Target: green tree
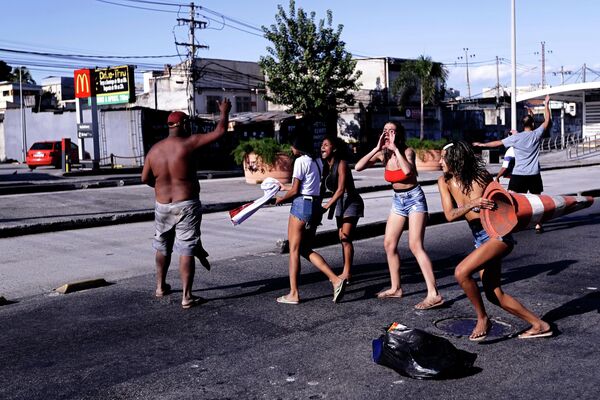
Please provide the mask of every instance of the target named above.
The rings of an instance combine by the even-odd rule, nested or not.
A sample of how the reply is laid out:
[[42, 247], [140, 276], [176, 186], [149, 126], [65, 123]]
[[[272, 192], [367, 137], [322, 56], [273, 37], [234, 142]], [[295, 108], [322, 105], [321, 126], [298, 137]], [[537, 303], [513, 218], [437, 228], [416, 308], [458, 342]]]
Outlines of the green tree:
[[[37, 84], [36, 83], [35, 81], [32, 77], [29, 71], [26, 67], [14, 67], [12, 72], [12, 76], [13, 76], [12, 82], [17, 82], [21, 79], [23, 83]], [[21, 74], [18, 73], [21, 72]]]
[[9, 82], [13, 80], [12, 69], [7, 63], [1, 60], [0, 61], [0, 82], [6, 81], [10, 81]]
[[424, 140], [424, 105], [433, 103], [437, 99], [445, 92], [445, 85], [448, 75], [448, 71], [441, 63], [433, 62], [430, 57], [422, 55], [415, 60], [409, 60], [401, 65], [398, 78], [394, 81], [392, 88], [394, 95], [400, 94], [400, 103], [403, 107], [407, 102], [411, 94], [418, 90], [420, 91], [420, 140]]
[[294, 0], [290, 0], [288, 13], [280, 4], [275, 18], [276, 23], [268, 27], [262, 26], [263, 32], [272, 45], [267, 48], [268, 55], [261, 57], [259, 63], [267, 79], [266, 84], [268, 91], [265, 98], [273, 103], [288, 106], [288, 112], [303, 114], [308, 121], [326, 121], [330, 127], [331, 121], [337, 122], [338, 112], [344, 111], [347, 105], [353, 105], [355, 101], [353, 91], [358, 89], [357, 81], [361, 72], [354, 72], [356, 63], [340, 38], [344, 26], [339, 24], [335, 30], [332, 25], [333, 16], [331, 10], [327, 10], [327, 21], [323, 20], [315, 21], [315, 11], [308, 14], [301, 8], [296, 9]]

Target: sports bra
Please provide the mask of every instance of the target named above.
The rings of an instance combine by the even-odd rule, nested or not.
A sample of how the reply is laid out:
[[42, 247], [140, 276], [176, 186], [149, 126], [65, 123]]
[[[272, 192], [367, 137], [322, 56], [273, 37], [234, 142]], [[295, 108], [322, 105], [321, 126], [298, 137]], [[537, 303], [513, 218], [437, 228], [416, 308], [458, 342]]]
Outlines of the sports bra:
[[385, 169], [384, 174], [384, 178], [387, 182], [394, 183], [409, 183], [407, 182], [411, 177], [412, 179], [412, 173], [408, 175], [404, 173], [402, 169], [396, 170], [391, 170]]

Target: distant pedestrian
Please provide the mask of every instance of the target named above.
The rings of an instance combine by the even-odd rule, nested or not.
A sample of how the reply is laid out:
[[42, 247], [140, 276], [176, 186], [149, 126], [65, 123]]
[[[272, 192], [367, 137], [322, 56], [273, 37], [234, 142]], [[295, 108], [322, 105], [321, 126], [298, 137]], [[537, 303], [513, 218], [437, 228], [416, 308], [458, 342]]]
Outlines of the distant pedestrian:
[[292, 204], [288, 221], [289, 265], [290, 292], [286, 295], [277, 298], [278, 303], [295, 305], [300, 303], [300, 298], [298, 286], [298, 280], [300, 272], [300, 255], [308, 260], [318, 269], [326, 275], [333, 286], [333, 301], [337, 303], [341, 300], [344, 293], [346, 281], [337, 276], [320, 254], [314, 251], [312, 247], [317, 227], [321, 223], [322, 213], [320, 187], [321, 172], [319, 165], [313, 157], [312, 141], [305, 135], [298, 134], [292, 146], [292, 152], [296, 158], [293, 169], [293, 181], [291, 185], [281, 185], [282, 189], [288, 192], [284, 195], [277, 198], [276, 205], [292, 200]]
[[393, 122], [387, 122], [376, 146], [355, 164], [355, 171], [361, 171], [379, 161], [385, 166], [384, 179], [390, 183], [394, 192], [392, 206], [386, 225], [384, 242], [391, 282], [391, 287], [378, 293], [377, 298], [401, 298], [403, 294], [400, 279], [400, 258], [397, 247], [401, 236], [408, 222], [409, 248], [415, 257], [423, 275], [427, 286], [427, 296], [414, 307], [418, 309], [428, 309], [440, 306], [444, 302], [437, 288], [431, 261], [424, 248], [423, 242], [428, 214], [428, 208], [424, 193], [417, 180], [417, 171], [415, 165], [415, 150], [406, 146], [404, 128], [400, 124]]
[[[502, 177], [510, 179], [512, 172], [514, 168], [515, 162], [514, 148], [511, 145], [506, 151], [503, 157], [503, 162], [500, 169], [494, 179], [499, 182]], [[510, 136], [513, 133], [509, 131], [506, 133], [506, 137]]]
[[225, 99], [218, 104], [220, 112], [220, 119], [214, 131], [206, 134], [192, 134], [188, 116], [182, 112], [173, 112], [168, 116], [169, 136], [155, 144], [147, 155], [142, 173], [142, 181], [155, 189], [155, 231], [153, 246], [156, 251], [156, 296], [161, 297], [171, 292], [171, 286], [165, 282], [173, 251], [179, 254], [179, 270], [183, 288], [182, 305], [184, 309], [200, 304], [202, 299], [191, 294], [195, 271], [195, 263], [194, 256], [198, 257], [203, 265], [209, 270], [210, 266], [207, 259], [208, 253], [203, 249], [200, 237], [200, 228], [202, 217], [199, 195], [200, 189], [196, 173], [198, 149], [218, 139], [226, 132], [228, 124], [228, 115], [232, 105], [229, 100]]
[[343, 271], [339, 277], [349, 283], [352, 275], [351, 271], [354, 255], [353, 237], [358, 221], [364, 214], [364, 202], [356, 189], [351, 171], [346, 159], [347, 153], [345, 145], [338, 137], [328, 137], [323, 140], [321, 147], [321, 160], [318, 160], [322, 167], [321, 196], [327, 195], [331, 196], [323, 207], [323, 212], [328, 214], [329, 220], [335, 216], [340, 240], [342, 246], [343, 262]]
[[480, 209], [494, 209], [497, 205], [492, 201], [482, 197], [486, 187], [493, 180], [481, 158], [477, 157], [468, 143], [461, 141], [448, 143], [444, 148], [440, 162], [444, 175], [437, 180], [444, 214], [448, 221], [454, 221], [463, 217], [467, 220], [474, 239], [475, 250], [458, 264], [454, 274], [456, 279], [473, 305], [477, 316], [477, 322], [469, 338], [472, 342], [485, 339], [491, 328], [492, 324], [486, 312], [478, 286], [472, 276], [474, 272], [479, 272], [484, 291], [489, 301], [531, 324], [531, 328], [518, 336], [523, 339], [552, 336], [552, 332], [549, 324], [535, 315], [514, 298], [503, 291], [501, 287], [501, 260], [513, 250], [514, 242], [511, 235], [490, 238], [481, 223]]
[[[496, 147], [503, 146], [508, 147], [513, 146], [515, 154], [515, 164], [509, 184], [508, 189], [518, 193], [524, 193], [541, 194], [543, 190], [543, 184], [540, 172], [539, 158], [541, 137], [551, 122], [551, 116], [549, 106], [550, 97], [547, 95], [544, 101], [544, 121], [538, 128], [534, 129], [534, 120], [533, 115], [529, 114], [523, 118], [523, 124], [524, 130], [501, 140], [494, 141], [487, 143], [474, 142], [472, 145], [482, 147]], [[536, 233], [542, 233], [543, 229], [541, 224], [537, 224], [535, 228]]]

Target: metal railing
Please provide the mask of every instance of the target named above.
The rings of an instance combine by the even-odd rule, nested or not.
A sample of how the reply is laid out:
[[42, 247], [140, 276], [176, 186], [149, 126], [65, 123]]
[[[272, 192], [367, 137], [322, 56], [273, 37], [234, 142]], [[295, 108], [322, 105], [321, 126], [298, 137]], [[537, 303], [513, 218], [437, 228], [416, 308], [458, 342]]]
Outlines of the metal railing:
[[579, 143], [583, 140], [581, 133], [575, 133], [573, 134], [569, 134], [564, 136], [564, 143], [561, 136], [556, 136], [544, 139], [540, 141], [540, 152], [542, 153], [565, 149], [572, 145]]
[[566, 147], [567, 157], [569, 159], [574, 159], [582, 157], [599, 152], [600, 152], [600, 135], [590, 135], [582, 138], [579, 142], [570, 144]]

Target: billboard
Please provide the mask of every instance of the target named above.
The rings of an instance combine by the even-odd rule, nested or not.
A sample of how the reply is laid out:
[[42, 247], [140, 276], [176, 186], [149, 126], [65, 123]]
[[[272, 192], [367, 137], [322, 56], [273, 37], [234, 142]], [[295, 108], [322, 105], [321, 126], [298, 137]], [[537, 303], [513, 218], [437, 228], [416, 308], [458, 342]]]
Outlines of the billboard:
[[92, 81], [92, 77], [91, 70], [87, 69], [80, 69], [74, 71], [75, 97], [78, 98], [88, 98], [92, 96], [94, 87]]
[[133, 70], [133, 66], [118, 66], [99, 69], [95, 69], [93, 72], [95, 94], [98, 105], [129, 103], [135, 101], [135, 87]]

